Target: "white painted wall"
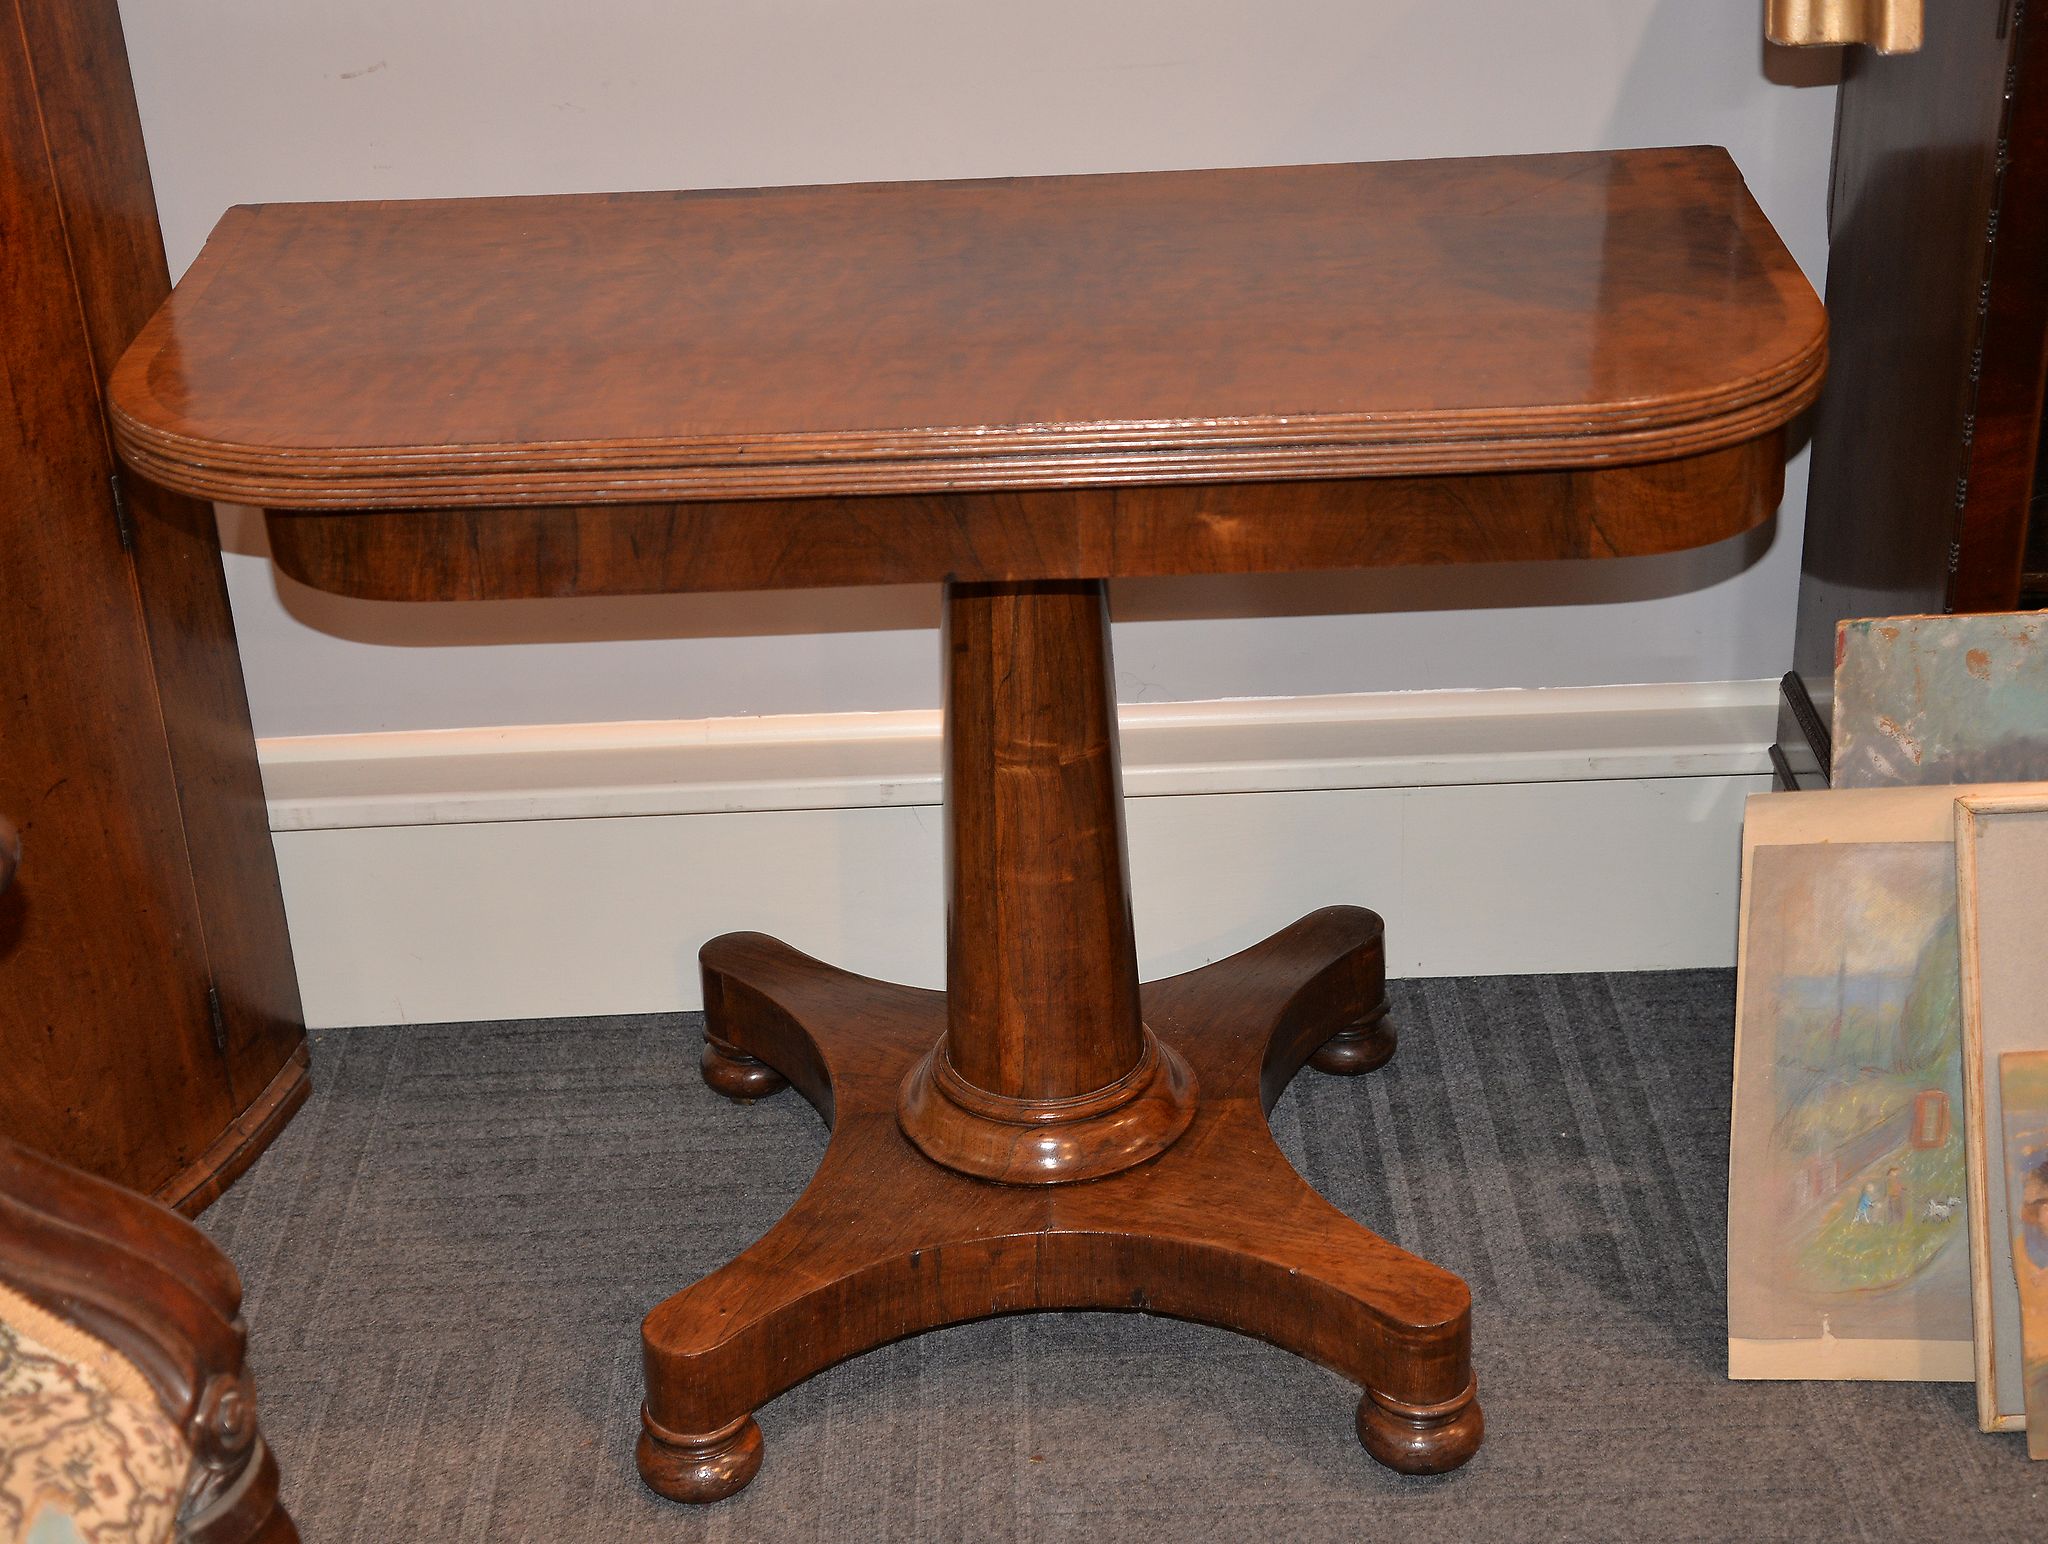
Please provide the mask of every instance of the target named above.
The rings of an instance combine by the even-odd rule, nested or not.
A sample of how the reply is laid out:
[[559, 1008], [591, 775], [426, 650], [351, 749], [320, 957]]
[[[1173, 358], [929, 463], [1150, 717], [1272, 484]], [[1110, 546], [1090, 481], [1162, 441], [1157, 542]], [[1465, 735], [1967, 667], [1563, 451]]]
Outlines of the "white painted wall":
[[[1037, 0], [348, 0], [123, 0], [131, 57], [174, 272], [182, 270], [223, 208], [240, 201], [457, 195], [1165, 168], [1706, 142], [1726, 144], [1810, 275], [1820, 278], [1833, 93], [1806, 64], [1765, 57], [1756, 0]], [[259, 735], [294, 735], [430, 727], [922, 707], [936, 702], [935, 595], [922, 589], [414, 608], [333, 600], [278, 580], [262, 560], [260, 522], [229, 515], [230, 576]], [[1129, 583], [1116, 592], [1120, 690], [1131, 701], [1370, 691], [1406, 687], [1722, 680], [1776, 675], [1789, 661], [1800, 522], [1790, 513], [1770, 534], [1696, 554], [1593, 566]], [[1787, 511], [1804, 507], [1804, 457], [1787, 476]]]

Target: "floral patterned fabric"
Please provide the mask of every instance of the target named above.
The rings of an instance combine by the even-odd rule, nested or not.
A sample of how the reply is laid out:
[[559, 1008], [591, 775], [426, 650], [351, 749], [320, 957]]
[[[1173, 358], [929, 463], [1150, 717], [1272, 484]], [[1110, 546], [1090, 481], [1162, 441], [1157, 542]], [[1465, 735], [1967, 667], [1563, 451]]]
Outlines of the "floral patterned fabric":
[[136, 1368], [109, 1348], [0, 1284], [0, 1544], [147, 1544], [170, 1539], [191, 1457]]

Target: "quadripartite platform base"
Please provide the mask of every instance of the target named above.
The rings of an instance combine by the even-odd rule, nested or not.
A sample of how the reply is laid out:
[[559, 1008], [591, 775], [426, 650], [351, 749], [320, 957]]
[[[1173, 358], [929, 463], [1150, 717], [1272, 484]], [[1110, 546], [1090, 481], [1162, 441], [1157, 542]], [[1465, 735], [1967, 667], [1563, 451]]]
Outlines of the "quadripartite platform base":
[[1191, 1124], [1158, 1158], [1104, 1178], [1062, 1185], [1007, 1185], [969, 1177], [929, 1161], [898, 1129], [898, 1097], [906, 1077], [946, 1031], [945, 995], [853, 976], [759, 934], [730, 934], [705, 946], [708, 1082], [723, 1094], [752, 1099], [794, 1083], [832, 1128], [817, 1176], [786, 1215], [735, 1261], [655, 1307], [643, 1324], [647, 1389], [637, 1461], [649, 1486], [680, 1501], [714, 1501], [744, 1488], [761, 1464], [762, 1438], [752, 1412], [776, 1395], [840, 1359], [931, 1328], [1012, 1311], [1135, 1308], [1254, 1334], [1360, 1383], [1359, 1437], [1374, 1459], [1408, 1474], [1453, 1469], [1477, 1451], [1484, 1428], [1469, 1356], [1469, 1293], [1459, 1277], [1402, 1251], [1344, 1215], [1299, 1177], [1273, 1140], [1265, 1115], [1298, 1068], [1326, 1046], [1328, 1071], [1366, 1071], [1388, 1059], [1394, 1039], [1386, 1023], [1380, 918], [1356, 907], [1319, 910], [1237, 956], [1142, 988], [1143, 1022], [1192, 1067], [1200, 1098]]

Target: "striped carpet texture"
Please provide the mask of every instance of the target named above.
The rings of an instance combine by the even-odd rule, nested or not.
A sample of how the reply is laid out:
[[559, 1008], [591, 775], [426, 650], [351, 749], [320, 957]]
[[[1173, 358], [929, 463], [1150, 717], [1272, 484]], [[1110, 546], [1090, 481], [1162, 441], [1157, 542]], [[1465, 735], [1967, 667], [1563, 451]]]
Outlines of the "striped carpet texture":
[[356, 1029], [314, 1037], [315, 1096], [281, 1140], [203, 1220], [243, 1272], [264, 1427], [282, 1462], [287, 1500], [309, 1544], [375, 1541], [1248, 1540], [2031, 1541], [2048, 1538], [2048, 1476], [2027, 1466], [2020, 1438], [1977, 1434], [1966, 1386], [1732, 1384], [1724, 1379], [1723, 1246], [1733, 984], [1727, 971], [1397, 982], [1401, 1052], [1385, 1072], [1348, 1082], [1305, 1071], [1273, 1114], [1287, 1154], [1328, 1197], [1374, 1229], [1464, 1275], [1471, 1285], [1488, 1444], [1463, 1472], [1401, 1480], [1368, 1461], [1351, 1433], [1355, 1391], [1329, 1373], [1228, 1333], [1136, 1315], [1044, 1315], [978, 1323], [904, 1342], [834, 1368], [760, 1411], [767, 1461], [750, 1489], [710, 1510], [678, 1507], [642, 1490], [630, 1462], [638, 1401], [637, 1322], [648, 1306], [744, 1247], [798, 1194], [823, 1148], [822, 1127], [795, 1095], [735, 1108], [700, 1085], [696, 1016]]

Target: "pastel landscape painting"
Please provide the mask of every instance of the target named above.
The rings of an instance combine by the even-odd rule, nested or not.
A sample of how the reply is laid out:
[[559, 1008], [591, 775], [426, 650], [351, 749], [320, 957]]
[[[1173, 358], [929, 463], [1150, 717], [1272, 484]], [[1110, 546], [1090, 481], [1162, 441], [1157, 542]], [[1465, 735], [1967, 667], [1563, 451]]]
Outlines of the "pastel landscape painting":
[[[1755, 848], [1746, 898], [1743, 1000], [1731, 1173], [1729, 1330], [1731, 1341], [1834, 1342], [1959, 1342], [1964, 1365], [1971, 1336], [1960, 1044], [1960, 969], [1953, 848], [1937, 842], [1826, 842]], [[1902, 1353], [1895, 1365], [1873, 1346], [1867, 1358], [1796, 1355], [1738, 1376], [1932, 1376], [1925, 1361]]]
[[2032, 1459], [2048, 1459], [2048, 1050], [2004, 1054], [1999, 1060], [2012, 1256], [2019, 1292], [2028, 1452]]
[[1839, 789], [2048, 779], [2048, 612], [2015, 612], [1956, 616], [1939, 615], [1847, 620], [1837, 626], [1831, 785]]

